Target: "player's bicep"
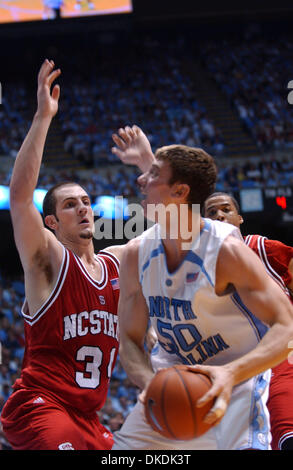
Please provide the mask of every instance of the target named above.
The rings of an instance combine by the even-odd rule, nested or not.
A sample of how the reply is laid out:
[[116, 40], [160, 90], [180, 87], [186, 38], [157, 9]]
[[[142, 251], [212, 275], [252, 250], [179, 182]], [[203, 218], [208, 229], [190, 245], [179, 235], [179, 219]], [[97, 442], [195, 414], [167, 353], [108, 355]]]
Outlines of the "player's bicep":
[[264, 322], [270, 325], [277, 321], [286, 322], [292, 320], [292, 307], [286, 295], [278, 285], [267, 273], [262, 263], [256, 254], [248, 247], [243, 243], [235, 239], [231, 240], [224, 244], [219, 254], [217, 269], [217, 276], [226, 285], [232, 284], [249, 310]]
[[142, 348], [148, 323], [148, 311], [146, 302], [142, 292], [141, 286], [138, 275], [138, 243], [133, 243], [126, 247], [125, 247], [120, 266], [120, 295], [118, 307], [119, 325], [121, 339], [124, 338], [134, 342], [138, 346]]
[[40, 253], [44, 258], [49, 257], [50, 248], [55, 245], [58, 251], [58, 243], [56, 237], [48, 230], [44, 226], [41, 215], [33, 203], [23, 204], [16, 204], [12, 204], [11, 213], [15, 242], [22, 264], [24, 268], [29, 268], [34, 265], [36, 256], [40, 256]]

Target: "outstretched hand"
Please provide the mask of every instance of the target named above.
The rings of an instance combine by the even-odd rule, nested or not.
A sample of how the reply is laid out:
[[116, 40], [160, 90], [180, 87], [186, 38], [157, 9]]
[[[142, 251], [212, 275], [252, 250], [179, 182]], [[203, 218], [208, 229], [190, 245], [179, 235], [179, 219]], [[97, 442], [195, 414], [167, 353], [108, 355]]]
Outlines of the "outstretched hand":
[[149, 140], [144, 133], [138, 126], [135, 125], [131, 127], [127, 126], [119, 129], [118, 134], [113, 134], [112, 137], [116, 146], [112, 148], [112, 153], [116, 155], [123, 163], [138, 166], [143, 173], [149, 170], [152, 164], [154, 157]]
[[51, 91], [52, 84], [61, 73], [60, 69], [54, 69], [55, 65], [53, 60], [46, 59], [43, 63], [40, 69], [38, 76], [38, 89], [37, 94], [38, 106], [37, 113], [42, 117], [48, 117], [53, 118], [58, 110], [58, 103], [60, 95], [60, 86], [56, 83]]

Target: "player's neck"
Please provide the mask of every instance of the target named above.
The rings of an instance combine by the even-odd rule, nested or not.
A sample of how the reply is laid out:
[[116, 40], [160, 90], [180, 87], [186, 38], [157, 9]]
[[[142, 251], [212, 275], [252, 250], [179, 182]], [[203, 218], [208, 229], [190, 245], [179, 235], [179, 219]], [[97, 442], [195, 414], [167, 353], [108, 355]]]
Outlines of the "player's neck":
[[200, 217], [198, 223], [193, 229], [192, 231], [186, 232], [179, 231], [177, 238], [172, 236], [172, 233], [168, 230], [164, 237], [162, 237], [162, 241], [165, 251], [166, 259], [169, 272], [174, 271], [181, 263], [185, 257], [187, 253], [191, 248], [200, 235], [200, 231], [203, 227], [204, 223]]
[[60, 240], [63, 245], [86, 263], [91, 263], [94, 259], [94, 247], [93, 242], [90, 238], [89, 240], [82, 240], [79, 242], [75, 242], [68, 240]]

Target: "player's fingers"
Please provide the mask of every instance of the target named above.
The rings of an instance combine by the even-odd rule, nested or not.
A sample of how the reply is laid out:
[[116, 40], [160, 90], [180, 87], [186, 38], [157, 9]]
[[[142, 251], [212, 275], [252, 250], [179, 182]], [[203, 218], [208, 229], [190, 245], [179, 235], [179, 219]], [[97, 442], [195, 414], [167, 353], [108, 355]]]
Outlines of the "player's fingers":
[[132, 129], [136, 136], [138, 136], [141, 131], [142, 133], [142, 131], [137, 125], [133, 125], [132, 128]]
[[221, 420], [225, 413], [227, 409], [228, 404], [226, 400], [221, 396], [215, 401], [214, 405], [205, 417], [204, 422], [208, 424], [217, 424]]
[[205, 404], [218, 397], [223, 392], [223, 388], [221, 384], [222, 383], [215, 382], [214, 384], [212, 377], [208, 374], [202, 369], [200, 369], [200, 372], [208, 376], [212, 383], [211, 387], [209, 389], [202, 397], [197, 400], [196, 405], [199, 408], [203, 407]]
[[116, 147], [112, 147], [112, 150], [111, 148], [112, 153], [116, 155], [120, 160], [123, 160], [124, 154], [124, 152], [120, 150]]
[[61, 70], [59, 69], [55, 69], [57, 70], [52, 71], [50, 75], [48, 77], [48, 82], [49, 86], [51, 86], [55, 79], [61, 74]]
[[186, 366], [191, 372], [200, 373], [204, 374], [205, 375], [210, 378], [211, 378], [210, 376], [211, 370], [209, 366], [197, 365], [186, 365]]
[[127, 146], [126, 145], [126, 144], [123, 139], [120, 138], [117, 134], [113, 134], [112, 137], [112, 138], [115, 143], [120, 149], [125, 150]]
[[132, 138], [136, 137], [135, 136], [135, 134], [133, 130], [130, 126], [126, 126], [125, 129], [125, 130], [129, 137], [130, 136]]
[[57, 101], [59, 100], [60, 94], [60, 86], [57, 84], [56, 84], [53, 89], [52, 92], [52, 98]]
[[131, 138], [127, 131], [125, 130], [128, 128], [123, 129], [122, 127], [118, 132], [120, 137], [128, 144], [130, 144], [132, 139]]
[[145, 402], [146, 394], [146, 390], [144, 390], [138, 395], [138, 399], [143, 405]]
[[38, 80], [41, 81], [45, 79], [50, 71], [51, 71], [54, 66], [54, 62], [47, 59], [45, 59], [40, 69], [38, 76]]

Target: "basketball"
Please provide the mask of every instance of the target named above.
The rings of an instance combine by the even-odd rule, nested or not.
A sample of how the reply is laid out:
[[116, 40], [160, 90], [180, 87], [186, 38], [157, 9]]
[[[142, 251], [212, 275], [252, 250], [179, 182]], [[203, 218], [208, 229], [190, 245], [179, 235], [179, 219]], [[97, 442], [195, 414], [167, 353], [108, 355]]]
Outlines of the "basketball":
[[147, 389], [145, 403], [145, 411], [146, 419], [153, 429], [165, 437], [178, 440], [189, 440], [200, 436], [209, 430], [213, 426], [202, 421], [212, 407], [214, 400], [209, 401], [203, 408], [196, 408], [196, 402], [211, 388], [211, 381], [207, 376], [189, 369], [184, 365], [179, 365], [158, 371]]

